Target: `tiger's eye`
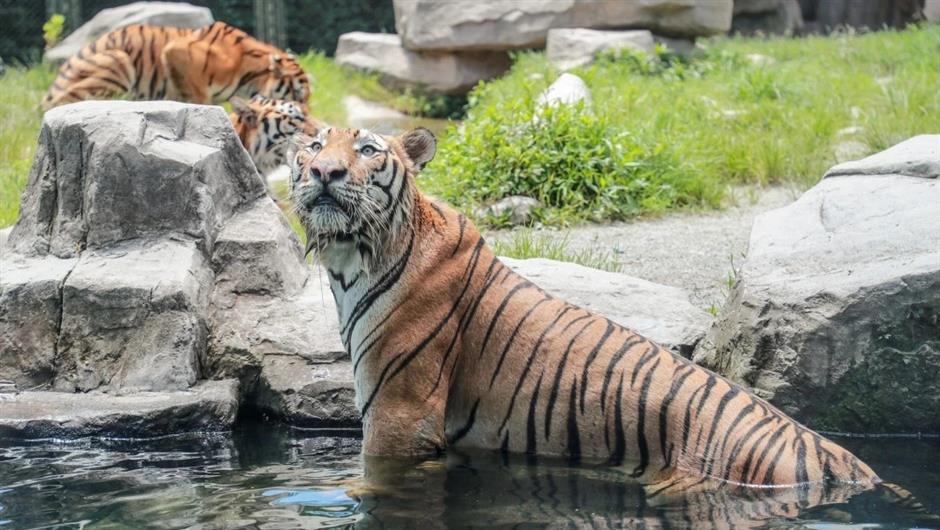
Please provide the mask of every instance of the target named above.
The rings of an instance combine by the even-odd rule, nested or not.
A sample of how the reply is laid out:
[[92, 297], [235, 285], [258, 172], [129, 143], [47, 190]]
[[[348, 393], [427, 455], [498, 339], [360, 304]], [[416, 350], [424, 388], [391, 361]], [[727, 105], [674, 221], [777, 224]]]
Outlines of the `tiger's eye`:
[[310, 149], [314, 152], [319, 152], [322, 148], [322, 144], [319, 142], [313, 142], [307, 147]]
[[370, 145], [367, 145], [362, 147], [360, 151], [362, 155], [369, 157], [370, 156], [374, 155], [376, 152], [376, 148]]

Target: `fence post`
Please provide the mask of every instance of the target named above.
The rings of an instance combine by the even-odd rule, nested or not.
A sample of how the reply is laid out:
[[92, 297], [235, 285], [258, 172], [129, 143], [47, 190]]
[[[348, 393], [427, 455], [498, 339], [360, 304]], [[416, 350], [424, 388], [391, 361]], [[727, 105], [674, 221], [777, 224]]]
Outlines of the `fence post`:
[[256, 37], [263, 41], [277, 46], [283, 48], [287, 48], [287, 27], [286, 14], [283, 0], [254, 0], [254, 10], [256, 25]]
[[65, 16], [65, 34], [70, 33], [82, 25], [82, 17], [81, 0], [46, 0], [46, 15], [47, 19], [57, 13]]

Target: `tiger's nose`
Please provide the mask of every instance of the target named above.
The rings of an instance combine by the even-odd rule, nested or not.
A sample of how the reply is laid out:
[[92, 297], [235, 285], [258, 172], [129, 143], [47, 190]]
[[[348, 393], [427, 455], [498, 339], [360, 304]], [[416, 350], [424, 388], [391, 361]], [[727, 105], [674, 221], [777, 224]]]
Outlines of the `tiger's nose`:
[[345, 178], [347, 174], [347, 169], [337, 164], [318, 164], [311, 167], [311, 173], [312, 177], [325, 183]]

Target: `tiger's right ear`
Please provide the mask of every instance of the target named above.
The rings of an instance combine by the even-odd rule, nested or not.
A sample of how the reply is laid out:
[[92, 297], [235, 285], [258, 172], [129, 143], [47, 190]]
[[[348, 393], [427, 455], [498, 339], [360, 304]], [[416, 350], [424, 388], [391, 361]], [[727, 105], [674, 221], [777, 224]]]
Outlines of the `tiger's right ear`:
[[246, 101], [238, 97], [231, 97], [230, 102], [232, 109], [243, 123], [250, 127], [256, 127], [258, 122], [258, 118], [254, 111]]

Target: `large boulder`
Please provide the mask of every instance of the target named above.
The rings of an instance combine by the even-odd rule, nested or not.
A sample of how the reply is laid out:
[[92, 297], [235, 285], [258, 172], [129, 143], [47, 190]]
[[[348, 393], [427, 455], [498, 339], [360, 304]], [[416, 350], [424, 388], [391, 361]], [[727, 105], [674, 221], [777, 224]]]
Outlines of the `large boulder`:
[[572, 263], [556, 261], [542, 258], [521, 260], [502, 257], [502, 261], [516, 272], [538, 285], [553, 295], [593, 311], [687, 357], [702, 337], [711, 321], [711, 316], [691, 304], [686, 293], [677, 288], [658, 284], [623, 274], [599, 270]]
[[397, 31], [407, 48], [420, 51], [493, 50], [540, 47], [545, 45], [548, 29], [570, 27], [593, 28], [644, 28], [663, 35], [689, 37], [723, 34], [731, 28], [732, 0], [647, 0], [641, 1], [555, 0], [548, 2], [508, 2], [496, 0], [394, 0]]
[[940, 135], [916, 137], [865, 159], [835, 166], [822, 181], [791, 205], [759, 216], [753, 226], [747, 255], [731, 297], [695, 353], [694, 360], [733, 379], [754, 387], [757, 393], [815, 428], [856, 432], [940, 432], [940, 194]]
[[335, 55], [338, 64], [362, 70], [378, 72], [386, 84], [403, 88], [418, 88], [429, 92], [452, 93], [466, 92], [482, 80], [487, 80], [500, 75], [508, 70], [511, 64], [507, 53], [501, 52], [418, 52], [406, 49], [398, 35], [354, 32], [340, 35]]
[[[357, 418], [350, 393], [334, 391], [328, 381], [351, 389], [329, 289], [305, 262], [299, 240], [273, 201], [221, 108], [168, 102], [100, 101], [57, 107], [45, 115], [19, 218], [6, 243], [0, 263], [0, 381], [0, 401], [16, 403], [0, 412], [0, 431], [19, 435], [124, 433], [156, 435], [204, 426], [226, 428], [232, 424], [239, 401], [303, 425], [351, 423]], [[285, 377], [285, 364], [296, 377]]]
[[565, 70], [586, 65], [592, 62], [597, 54], [604, 51], [612, 51], [625, 49], [649, 53], [653, 53], [655, 45], [652, 33], [646, 30], [618, 31], [606, 31], [576, 28], [549, 29], [547, 36], [546, 56], [558, 69]]
[[61, 43], [45, 52], [44, 58], [48, 61], [61, 63], [76, 54], [86, 45], [102, 35], [123, 27], [136, 24], [190, 28], [196, 28], [211, 24], [214, 20], [210, 10], [205, 7], [200, 7], [181, 2], [161, 2], [141, 1], [117, 7], [101, 10], [90, 20], [70, 34]]

